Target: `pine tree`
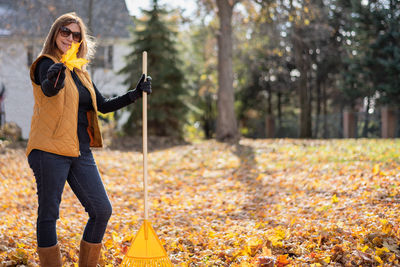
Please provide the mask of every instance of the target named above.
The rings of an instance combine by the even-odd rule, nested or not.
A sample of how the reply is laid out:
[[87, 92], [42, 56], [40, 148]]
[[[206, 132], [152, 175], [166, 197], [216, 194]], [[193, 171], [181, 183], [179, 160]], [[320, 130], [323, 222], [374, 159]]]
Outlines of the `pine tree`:
[[356, 102], [365, 97], [372, 97], [375, 93], [376, 89], [373, 82], [373, 78], [374, 74], [373, 70], [374, 66], [371, 63], [371, 52], [370, 45], [375, 37], [373, 33], [371, 22], [371, 14], [368, 6], [363, 5], [360, 1], [352, 0], [350, 4], [349, 22], [345, 25], [343, 25], [343, 30], [349, 34], [343, 36], [344, 40], [343, 44], [347, 52], [348, 57], [343, 60], [342, 81], [341, 87], [348, 105], [351, 107], [355, 106]]
[[373, 43], [371, 44], [372, 56], [370, 60], [370, 64], [375, 66], [374, 71], [374, 80], [378, 90], [381, 94], [380, 102], [389, 105], [398, 106], [400, 102], [400, 29], [400, 13], [399, 15], [400, 2], [396, 0], [390, 0], [388, 4], [379, 6], [372, 10], [373, 22], [375, 30], [374, 36], [377, 36]]
[[[144, 15], [142, 19], [134, 21], [137, 26], [133, 33], [134, 39], [130, 44], [132, 51], [126, 58], [127, 65], [119, 72], [128, 76], [124, 82], [130, 90], [134, 88], [142, 72], [142, 52], [147, 50], [148, 56], [148, 74], [153, 78], [152, 85], [153, 92], [148, 98], [148, 131], [149, 135], [160, 136], [168, 136], [176, 138], [182, 138], [182, 128], [185, 120], [186, 108], [182, 100], [186, 93], [183, 86], [184, 78], [182, 71], [177, 67], [182, 65], [179, 59], [176, 48], [176, 32], [171, 29], [172, 25], [167, 19], [169, 12], [160, 6], [157, 0], [153, 0], [151, 10], [143, 10]], [[140, 102], [128, 107], [130, 114], [128, 121], [124, 126], [124, 131], [130, 135], [138, 135], [140, 132], [142, 120], [141, 114], [142, 106]]]
[[348, 47], [350, 56], [345, 62], [348, 64], [343, 72], [344, 92], [348, 98], [353, 101], [362, 97], [373, 97], [377, 91], [380, 93], [379, 101], [384, 103], [397, 105], [400, 101], [400, 81], [399, 77], [400, 53], [399, 45], [400, 41], [400, 29], [399, 25], [400, 19], [399, 11], [400, 2], [392, 0], [385, 4], [373, 1], [368, 2], [368, 5], [363, 5], [360, 1], [352, 0], [352, 18], [354, 26], [351, 26], [348, 30], [349, 33], [353, 31], [356, 35], [353, 37], [348, 37], [352, 44]]

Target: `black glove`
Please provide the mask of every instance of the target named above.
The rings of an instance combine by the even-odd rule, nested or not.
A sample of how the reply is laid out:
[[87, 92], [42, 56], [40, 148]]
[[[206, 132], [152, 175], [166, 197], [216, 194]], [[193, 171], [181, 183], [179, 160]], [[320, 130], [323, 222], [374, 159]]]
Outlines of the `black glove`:
[[[64, 87], [65, 73], [66, 66], [62, 63], [56, 63], [52, 65], [51, 65], [47, 72], [47, 78], [52, 85], [59, 90]], [[58, 81], [57, 79], [58, 76]]]
[[136, 86], [137, 87], [133, 90], [129, 91], [129, 96], [132, 102], [133, 102], [142, 97], [142, 93], [143, 91], [150, 95], [152, 92], [151, 88], [151, 84], [152, 78], [149, 76], [148, 75], [146, 81], [144, 81], [145, 77], [145, 74], [142, 74], [142, 75]]

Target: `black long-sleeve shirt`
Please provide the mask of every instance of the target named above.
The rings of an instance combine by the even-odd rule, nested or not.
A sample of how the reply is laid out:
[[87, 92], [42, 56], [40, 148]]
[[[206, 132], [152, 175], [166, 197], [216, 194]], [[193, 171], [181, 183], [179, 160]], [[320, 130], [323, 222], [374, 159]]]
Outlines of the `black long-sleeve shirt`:
[[[90, 139], [87, 130], [88, 124], [87, 111], [93, 110], [93, 107], [90, 93], [86, 87], [82, 84], [75, 72], [70, 72], [78, 90], [79, 94], [78, 123], [78, 137], [81, 151], [90, 149]], [[101, 94], [93, 83], [93, 85], [96, 95], [97, 109], [102, 113], [106, 113], [114, 111], [126, 106], [135, 101], [136, 98], [134, 90], [130, 91], [123, 95], [111, 98], [106, 98]], [[62, 84], [60, 80], [54, 88], [54, 84], [48, 81], [47, 76], [47, 71], [54, 62], [49, 58], [42, 58], [37, 64], [35, 71], [35, 80], [37, 84], [40, 84], [43, 92], [46, 96], [51, 97], [57, 95], [62, 88], [57, 88], [57, 85]]]

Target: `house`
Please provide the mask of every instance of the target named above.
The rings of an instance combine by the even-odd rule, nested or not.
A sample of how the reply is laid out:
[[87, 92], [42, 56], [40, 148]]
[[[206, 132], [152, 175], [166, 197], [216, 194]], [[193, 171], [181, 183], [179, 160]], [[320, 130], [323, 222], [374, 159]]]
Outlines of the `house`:
[[14, 122], [22, 129], [22, 138], [27, 139], [29, 135], [30, 125], [34, 102], [31, 83], [29, 76], [29, 67], [40, 52], [46, 36], [54, 20], [61, 14], [74, 11], [84, 20], [89, 29], [89, 34], [96, 38], [97, 44], [96, 54], [90, 65], [89, 70], [96, 86], [103, 95], [108, 96], [124, 93], [127, 88], [122, 83], [124, 77], [116, 74], [125, 64], [124, 56], [130, 52], [128, 45], [130, 38], [129, 27], [133, 27], [133, 21], [130, 17], [124, 0], [89, 0], [85, 1], [77, 0], [0, 0], [0, 88], [4, 85], [6, 90], [4, 100], [1, 106], [4, 107], [5, 122]]

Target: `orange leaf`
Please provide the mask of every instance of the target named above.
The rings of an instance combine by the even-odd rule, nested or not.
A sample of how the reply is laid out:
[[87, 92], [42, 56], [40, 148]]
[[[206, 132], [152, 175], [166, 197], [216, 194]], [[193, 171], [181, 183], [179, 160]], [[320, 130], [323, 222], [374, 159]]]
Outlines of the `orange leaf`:
[[278, 267], [287, 265], [291, 262], [290, 261], [287, 257], [289, 256], [286, 254], [284, 255], [279, 255], [277, 258], [277, 266], [280, 266]]

